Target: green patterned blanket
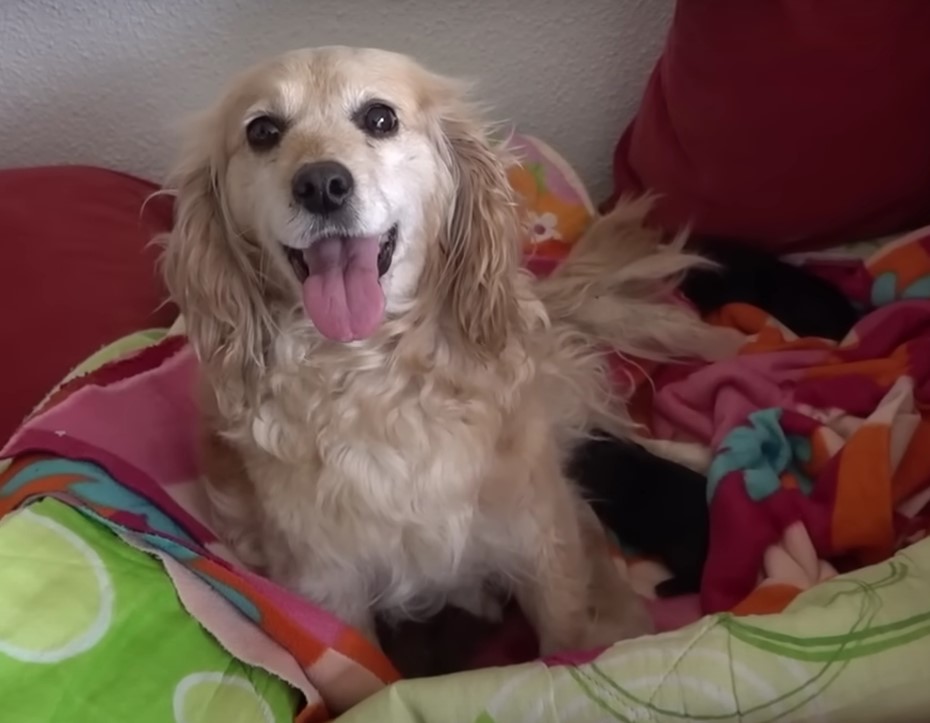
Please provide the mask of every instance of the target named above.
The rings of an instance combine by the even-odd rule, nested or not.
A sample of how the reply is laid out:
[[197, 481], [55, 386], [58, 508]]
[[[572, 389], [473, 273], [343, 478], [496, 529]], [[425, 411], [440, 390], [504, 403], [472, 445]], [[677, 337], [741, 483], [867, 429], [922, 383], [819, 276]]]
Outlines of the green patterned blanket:
[[0, 720], [11, 723], [284, 723], [292, 721], [298, 704], [298, 693], [267, 672], [241, 662], [221, 647], [182, 606], [171, 581], [157, 559], [122, 542], [111, 531], [63, 503], [47, 497], [4, 518], [0, 526], [0, 688]]

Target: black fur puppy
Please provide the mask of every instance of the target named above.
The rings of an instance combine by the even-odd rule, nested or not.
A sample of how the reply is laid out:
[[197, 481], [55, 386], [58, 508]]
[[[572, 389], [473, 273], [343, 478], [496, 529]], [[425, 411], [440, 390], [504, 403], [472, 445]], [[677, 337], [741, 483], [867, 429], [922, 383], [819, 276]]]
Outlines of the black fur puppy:
[[575, 451], [569, 466], [569, 474], [581, 485], [584, 495], [603, 524], [614, 532], [621, 541], [637, 549], [640, 553], [660, 559], [674, 576], [656, 587], [656, 593], [662, 597], [698, 592], [709, 540], [709, 516], [706, 498], [706, 477], [673, 462], [655, 456], [636, 444], [602, 435], [583, 444]]
[[681, 285], [681, 291], [704, 315], [732, 302], [744, 302], [764, 310], [800, 337], [814, 336], [838, 341], [845, 337], [859, 318], [858, 313], [848, 298], [827, 281], [769, 253], [719, 239], [704, 239], [695, 244], [695, 249], [721, 266], [716, 269], [701, 269], [690, 272]]

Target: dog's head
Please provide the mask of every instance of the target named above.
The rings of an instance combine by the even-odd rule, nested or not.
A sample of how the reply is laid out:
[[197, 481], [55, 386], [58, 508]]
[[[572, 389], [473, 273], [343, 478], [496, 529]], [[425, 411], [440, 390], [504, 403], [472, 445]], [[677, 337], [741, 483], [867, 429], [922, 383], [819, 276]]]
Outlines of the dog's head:
[[503, 161], [456, 84], [426, 71], [407, 57], [378, 50], [332, 47], [292, 52], [254, 68], [235, 81], [219, 103], [196, 126], [173, 180], [177, 194], [176, 225], [166, 245], [165, 270], [170, 290], [187, 318], [189, 334], [202, 355], [256, 356], [275, 326], [276, 310], [300, 303], [320, 335], [346, 343], [371, 337], [388, 316], [405, 314], [416, 308], [448, 317], [443, 322], [478, 349], [491, 349], [504, 338], [515, 311], [510, 279], [518, 259], [517, 222]]

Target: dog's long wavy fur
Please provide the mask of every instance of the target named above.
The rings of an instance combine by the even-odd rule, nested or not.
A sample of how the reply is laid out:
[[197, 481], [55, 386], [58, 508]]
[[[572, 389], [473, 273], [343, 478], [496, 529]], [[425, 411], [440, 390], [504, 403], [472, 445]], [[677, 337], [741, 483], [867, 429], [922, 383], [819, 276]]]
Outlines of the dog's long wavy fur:
[[554, 333], [562, 337], [557, 347], [571, 358], [557, 361], [560, 369], [583, 370], [572, 387], [572, 396], [583, 401], [582, 420], [575, 433], [590, 431], [592, 423], [620, 437], [637, 436], [637, 430], [625, 413], [625, 400], [616, 398], [618, 386], [607, 370], [605, 349], [618, 354], [633, 366], [637, 359], [668, 362], [690, 358], [713, 359], [731, 355], [740, 340], [697, 323], [691, 310], [672, 302], [673, 293], [689, 269], [713, 266], [706, 258], [684, 251], [686, 232], [666, 242], [661, 233], [645, 224], [654, 199], [650, 195], [632, 199], [623, 199], [609, 215], [596, 220], [550, 277], [537, 281], [535, 288], [546, 309]]
[[[165, 242], [164, 273], [203, 369], [203, 462], [215, 526], [245, 561], [371, 634], [373, 613], [417, 616], [449, 601], [473, 610], [487, 610], [481, 592], [488, 581], [514, 594], [538, 632], [544, 652], [609, 642], [648, 630], [645, 614], [613, 569], [596, 525], [562, 468], [573, 445], [597, 427], [627, 436], [636, 432], [610, 381], [604, 349], [650, 359], [721, 356], [732, 350], [733, 341], [666, 299], [681, 274], [703, 260], [682, 251], [682, 238], [666, 244], [643, 224], [649, 200], [627, 203], [594, 224], [551, 278], [536, 281], [520, 266], [520, 215], [506, 175], [506, 153], [489, 141], [485, 127], [457, 84], [427, 72], [408, 59], [379, 51], [333, 48], [287, 54], [244, 74], [195, 129], [174, 175], [177, 225]], [[243, 110], [285, 88], [295, 112], [312, 121], [323, 108], [339, 106], [346, 84], [366, 82], [369, 77], [381, 78], [379, 92], [405, 113], [407, 153], [429, 153], [430, 178], [397, 174], [386, 182], [407, 183], [403, 201], [423, 210], [415, 224], [401, 229], [398, 275], [411, 263], [418, 279], [412, 294], [403, 294], [393, 270], [381, 282], [393, 309], [373, 337], [346, 345], [322, 338], [300, 308], [300, 288], [277, 243], [262, 233], [257, 209], [277, 210], [289, 166], [318, 146], [364, 166], [379, 183], [378, 152], [350, 126], [300, 136], [272, 157], [251, 155], [240, 138]], [[251, 179], [260, 172], [265, 180], [260, 188]]]

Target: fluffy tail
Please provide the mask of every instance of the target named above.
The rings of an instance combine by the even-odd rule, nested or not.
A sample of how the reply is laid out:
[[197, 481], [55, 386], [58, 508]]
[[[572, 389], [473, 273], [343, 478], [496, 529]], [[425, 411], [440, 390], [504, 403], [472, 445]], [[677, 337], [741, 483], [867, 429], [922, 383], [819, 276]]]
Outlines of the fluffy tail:
[[672, 301], [672, 294], [687, 271], [694, 268], [714, 266], [711, 260], [683, 251], [687, 235], [684, 231], [669, 243], [663, 243], [661, 234], [645, 225], [644, 220], [651, 204], [649, 196], [633, 201], [619, 204], [615, 210], [595, 221], [564, 262], [546, 279], [539, 282], [537, 290], [554, 325], [567, 324], [581, 332], [597, 345], [615, 350], [623, 355], [659, 361], [692, 358], [712, 360], [732, 355], [740, 342], [732, 332], [707, 325], [685, 306]]
[[660, 233], [645, 226], [644, 219], [650, 207], [649, 197], [619, 205], [613, 212], [595, 221], [561, 266], [547, 278], [537, 282], [536, 291], [546, 307], [557, 344], [548, 363], [553, 375], [552, 393], [559, 393], [559, 408], [565, 411], [565, 427], [572, 434], [589, 432], [595, 426], [620, 437], [635, 437], [637, 431], [608, 373], [605, 350], [613, 350], [624, 357], [658, 361], [693, 359], [713, 360], [732, 356], [744, 339], [737, 331], [709, 326], [683, 303], [676, 303], [671, 296], [688, 269], [713, 266], [711, 261], [684, 251], [686, 234], [681, 234], [670, 243], [663, 243]]

